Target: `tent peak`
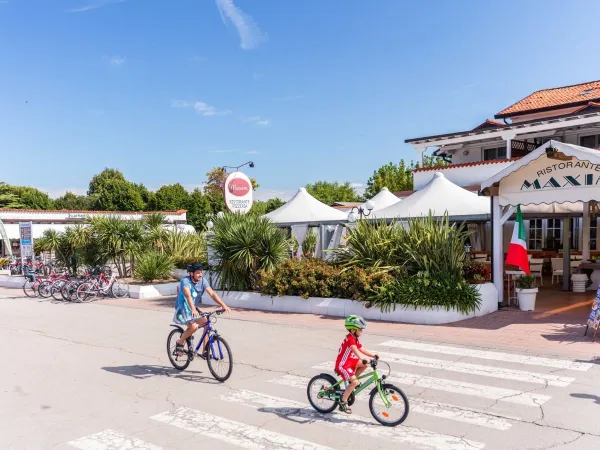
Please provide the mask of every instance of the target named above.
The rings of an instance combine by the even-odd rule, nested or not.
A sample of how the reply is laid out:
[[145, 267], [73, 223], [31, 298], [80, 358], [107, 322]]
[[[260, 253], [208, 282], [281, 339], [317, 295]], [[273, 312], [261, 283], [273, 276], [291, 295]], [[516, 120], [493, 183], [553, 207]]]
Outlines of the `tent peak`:
[[299, 192], [307, 192], [305, 187], [300, 187], [299, 190]]
[[445, 178], [444, 174], [440, 172], [436, 172], [433, 177], [434, 178]]

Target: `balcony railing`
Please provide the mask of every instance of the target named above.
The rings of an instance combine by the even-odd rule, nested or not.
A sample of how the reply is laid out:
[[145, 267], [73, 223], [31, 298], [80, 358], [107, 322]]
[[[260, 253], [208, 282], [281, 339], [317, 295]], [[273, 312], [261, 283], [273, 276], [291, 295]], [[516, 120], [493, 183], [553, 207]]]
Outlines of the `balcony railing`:
[[511, 140], [511, 157], [521, 157], [525, 156], [529, 153], [534, 150], [538, 147], [535, 142], [530, 142], [515, 140]]

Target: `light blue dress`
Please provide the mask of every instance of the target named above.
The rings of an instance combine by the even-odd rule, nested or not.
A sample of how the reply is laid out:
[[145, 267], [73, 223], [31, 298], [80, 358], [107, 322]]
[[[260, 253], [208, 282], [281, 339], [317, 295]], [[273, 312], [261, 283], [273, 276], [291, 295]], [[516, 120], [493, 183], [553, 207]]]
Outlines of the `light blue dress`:
[[185, 325], [192, 323], [197, 319], [193, 317], [192, 311], [184, 294], [183, 288], [188, 286], [195, 306], [196, 305], [201, 302], [202, 295], [206, 289], [210, 286], [203, 276], [199, 282], [194, 284], [188, 275], [180, 280], [179, 290], [176, 302], [173, 320], [176, 324]]

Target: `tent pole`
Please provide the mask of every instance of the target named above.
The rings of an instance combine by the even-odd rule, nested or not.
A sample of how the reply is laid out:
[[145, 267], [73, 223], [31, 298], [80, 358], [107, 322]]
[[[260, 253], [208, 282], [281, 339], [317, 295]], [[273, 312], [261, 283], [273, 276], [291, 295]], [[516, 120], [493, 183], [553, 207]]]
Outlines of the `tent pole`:
[[502, 218], [501, 209], [498, 196], [491, 196], [492, 208], [491, 207], [492, 224], [492, 273], [493, 281], [498, 293], [498, 302], [500, 305], [503, 301], [504, 295], [503, 290], [504, 286], [503, 271], [503, 237], [501, 219]]
[[582, 239], [582, 261], [589, 261], [590, 255], [590, 245], [589, 241], [590, 237], [590, 223], [589, 202], [584, 202], [583, 204]]
[[563, 220], [563, 286], [562, 291], [569, 291], [570, 283], [570, 221], [570, 217], [564, 217]]

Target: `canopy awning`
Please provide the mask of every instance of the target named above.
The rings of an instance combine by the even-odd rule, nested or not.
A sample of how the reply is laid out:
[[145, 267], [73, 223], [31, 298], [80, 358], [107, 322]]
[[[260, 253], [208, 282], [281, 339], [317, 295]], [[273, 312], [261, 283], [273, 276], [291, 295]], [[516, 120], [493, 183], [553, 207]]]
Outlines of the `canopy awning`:
[[401, 201], [386, 208], [373, 212], [372, 217], [376, 219], [390, 219], [426, 216], [431, 211], [434, 216], [442, 216], [447, 212], [451, 220], [476, 221], [485, 221], [489, 219], [490, 213], [490, 202], [489, 198], [482, 197], [459, 186], [446, 179], [442, 173], [438, 172], [433, 177], [424, 187]]
[[[383, 187], [374, 197], [369, 200], [373, 203], [373, 211], [377, 211], [395, 204], [402, 200], [397, 197], [397, 196], [390, 192], [387, 187]], [[362, 204], [363, 208], [366, 208], [365, 204]]]
[[279, 208], [263, 216], [271, 220], [281, 226], [301, 225], [337, 224], [347, 222], [347, 213], [331, 207], [321, 202], [310, 195], [305, 188], [300, 188], [293, 198]]
[[517, 205], [566, 204], [570, 203], [587, 202], [591, 200], [600, 200], [600, 151], [574, 145], [551, 140], [482, 183], [481, 190], [484, 195], [498, 195], [500, 206]]

